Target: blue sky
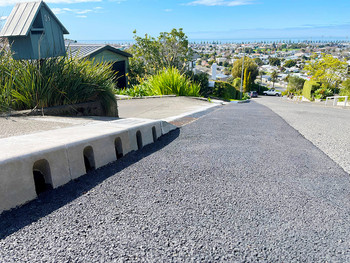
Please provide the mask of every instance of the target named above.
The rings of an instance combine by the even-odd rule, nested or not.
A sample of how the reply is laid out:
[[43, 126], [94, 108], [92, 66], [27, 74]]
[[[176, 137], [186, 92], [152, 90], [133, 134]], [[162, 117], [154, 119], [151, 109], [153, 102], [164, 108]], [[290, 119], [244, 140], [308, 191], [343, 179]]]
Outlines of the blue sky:
[[[287, 39], [291, 38], [310, 39], [335, 37], [344, 39], [350, 37], [350, 0], [217, 0], [48, 0], [47, 3], [70, 33], [67, 38], [78, 40], [132, 40], [133, 32], [136, 28], [138, 36], [147, 33], [156, 37], [161, 31], [169, 31], [173, 28], [183, 28], [190, 39], [247, 39], [276, 38]], [[16, 1], [10, 0], [0, 0], [0, 20], [4, 21], [11, 11]]]

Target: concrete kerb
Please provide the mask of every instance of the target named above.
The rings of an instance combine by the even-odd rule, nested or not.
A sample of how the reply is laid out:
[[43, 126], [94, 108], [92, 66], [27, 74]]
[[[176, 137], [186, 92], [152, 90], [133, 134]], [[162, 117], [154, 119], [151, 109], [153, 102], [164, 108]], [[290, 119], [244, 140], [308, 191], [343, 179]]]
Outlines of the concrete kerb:
[[197, 110], [196, 110], [179, 115], [171, 117], [164, 119], [165, 125], [167, 125], [166, 123], [180, 119], [191, 115], [205, 111], [209, 109], [211, 109], [219, 106], [223, 104], [214, 104], [212, 105], [208, 105], [210, 106]]
[[[121, 156], [152, 143], [161, 136], [179, 128], [167, 122], [204, 112], [220, 105], [214, 104], [207, 107], [163, 120], [156, 120], [132, 118], [115, 120], [102, 123], [94, 123], [32, 134], [0, 139], [1, 150], [0, 155], [0, 214], [4, 211], [26, 203], [36, 198], [38, 194], [37, 186], [33, 170], [41, 174], [45, 184], [53, 188], [61, 186], [85, 174], [90, 167], [96, 169], [116, 160]], [[42, 169], [45, 163], [48, 169]]]
[[116, 95], [117, 100], [131, 100], [144, 99], [161, 98], [166, 98], [177, 97], [177, 95], [162, 95], [148, 96], [138, 97], [134, 97], [126, 95]]
[[[104, 123], [93, 123], [86, 125], [78, 126], [26, 135], [6, 138], [0, 140], [1, 149], [0, 154], [0, 213], [30, 201], [37, 197], [39, 187], [49, 186], [55, 188], [65, 184], [85, 174], [89, 168], [98, 168], [116, 160], [120, 156], [141, 148], [153, 142], [161, 136], [178, 127], [162, 121], [139, 119], [121, 119]], [[42, 185], [38, 187], [38, 181], [35, 175], [39, 175]]]
[[232, 101], [229, 103], [240, 104], [245, 103], [249, 103], [250, 101], [250, 99], [246, 99], [248, 100], [240, 101]]

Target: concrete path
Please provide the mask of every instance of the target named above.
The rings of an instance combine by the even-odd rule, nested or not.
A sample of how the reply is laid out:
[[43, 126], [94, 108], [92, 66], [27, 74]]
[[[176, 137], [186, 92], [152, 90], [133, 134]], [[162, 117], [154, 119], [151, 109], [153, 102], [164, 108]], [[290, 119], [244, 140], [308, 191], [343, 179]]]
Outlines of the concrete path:
[[[206, 110], [206, 109], [217, 106], [218, 104], [187, 97], [165, 97], [163, 98], [141, 99], [119, 100], [118, 101], [119, 114], [120, 118], [143, 118], [161, 120], [172, 120], [176, 117], [196, 111]], [[20, 117], [0, 117], [0, 138], [29, 134], [44, 131], [89, 124], [96, 123], [102, 123], [108, 121], [116, 120], [116, 118], [92, 117], [62, 117], [42, 116]]]
[[213, 107], [217, 106], [219, 104], [212, 103], [194, 98], [184, 97], [168, 97], [164, 98], [137, 99], [125, 100], [118, 100], [118, 104], [119, 114], [121, 118], [140, 118], [170, 120], [174, 119], [175, 117], [182, 116], [189, 113], [204, 110]]
[[231, 104], [209, 114], [163, 137], [157, 142], [122, 158], [110, 165], [93, 172], [65, 186], [43, 194], [39, 199], [23, 207], [0, 216], [0, 262], [120, 262], [128, 261], [171, 262], [344, 262], [350, 262], [350, 179], [348, 174], [327, 156], [271, 110], [253, 102], [246, 104]]

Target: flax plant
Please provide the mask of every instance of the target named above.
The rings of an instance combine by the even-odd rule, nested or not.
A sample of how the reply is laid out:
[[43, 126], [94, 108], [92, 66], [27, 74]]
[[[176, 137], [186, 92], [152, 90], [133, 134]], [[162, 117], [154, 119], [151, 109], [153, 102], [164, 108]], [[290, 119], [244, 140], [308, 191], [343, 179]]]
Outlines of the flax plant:
[[107, 113], [116, 100], [114, 94], [115, 85], [114, 81], [115, 75], [111, 68], [110, 64], [96, 62], [69, 56], [53, 58], [41, 60], [16, 60], [12, 59], [10, 52], [3, 50], [0, 54], [0, 112], [10, 108], [16, 110], [29, 109], [78, 103], [99, 100]]
[[148, 84], [155, 95], [168, 95], [173, 94], [181, 96], [199, 96], [200, 86], [195, 83], [191, 83], [189, 79], [185, 75], [180, 73], [178, 69], [174, 68], [168, 68], [153, 76], [148, 80]]

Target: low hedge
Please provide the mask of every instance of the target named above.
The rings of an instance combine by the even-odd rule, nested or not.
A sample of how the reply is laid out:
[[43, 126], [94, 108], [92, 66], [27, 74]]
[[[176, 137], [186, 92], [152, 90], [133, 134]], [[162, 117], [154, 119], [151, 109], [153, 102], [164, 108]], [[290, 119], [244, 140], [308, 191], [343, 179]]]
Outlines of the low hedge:
[[240, 91], [235, 88], [234, 86], [227, 82], [221, 81], [216, 81], [214, 86], [212, 95], [218, 97], [228, 100], [233, 99], [239, 99], [240, 95]]
[[302, 95], [306, 98], [310, 100], [313, 100], [313, 93], [321, 87], [320, 83], [319, 83], [315, 81], [305, 81], [303, 88], [303, 90]]

